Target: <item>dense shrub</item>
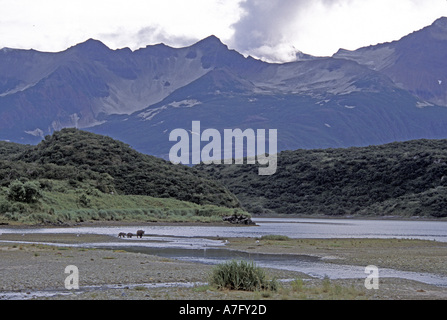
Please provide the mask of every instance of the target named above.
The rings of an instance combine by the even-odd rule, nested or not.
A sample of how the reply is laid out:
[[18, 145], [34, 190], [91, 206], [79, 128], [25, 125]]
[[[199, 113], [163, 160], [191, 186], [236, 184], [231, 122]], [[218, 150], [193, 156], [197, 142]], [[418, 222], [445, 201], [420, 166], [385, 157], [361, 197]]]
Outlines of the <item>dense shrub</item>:
[[38, 201], [41, 196], [40, 184], [30, 181], [23, 183], [17, 180], [11, 183], [9, 188], [8, 195], [8, 200], [15, 201], [27, 203], [34, 203]]
[[[137, 152], [127, 145], [107, 137], [75, 129], [64, 129], [46, 137], [39, 145], [32, 147], [27, 147], [25, 152], [21, 152], [22, 148], [18, 147], [13, 150], [17, 152], [14, 163], [0, 153], [0, 179], [2, 183], [23, 177], [30, 179], [40, 179], [69, 180], [73, 187], [84, 181], [95, 181], [95, 187], [100, 191], [106, 193], [117, 193], [129, 195], [145, 195], [154, 197], [173, 198], [202, 205], [210, 204], [232, 208], [241, 207], [238, 199], [225, 187], [205, 174], [187, 166], [174, 165], [164, 160]], [[9, 149], [14, 148], [8, 145]]]
[[398, 142], [385, 145], [359, 148], [285, 151], [278, 154], [278, 170], [273, 176], [259, 176], [257, 166], [225, 165], [198, 165], [195, 169], [205, 172], [219, 180], [238, 197], [244, 208], [253, 213], [266, 213], [345, 216], [358, 214], [367, 215], [420, 215], [434, 217], [447, 217], [447, 140], [417, 140], [405, 142]]
[[233, 260], [214, 267], [210, 276], [209, 284], [218, 288], [218, 289], [241, 290], [247, 291], [268, 290], [276, 291], [278, 287], [276, 280], [267, 280], [264, 270], [256, 266], [254, 262], [238, 261]]

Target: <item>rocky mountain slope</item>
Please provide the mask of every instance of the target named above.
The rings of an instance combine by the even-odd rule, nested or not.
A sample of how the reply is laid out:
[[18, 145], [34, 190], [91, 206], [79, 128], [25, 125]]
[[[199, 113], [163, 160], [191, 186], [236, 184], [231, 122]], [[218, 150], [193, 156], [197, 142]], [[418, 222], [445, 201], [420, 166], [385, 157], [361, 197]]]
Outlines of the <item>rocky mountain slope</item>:
[[351, 51], [341, 50], [334, 55], [335, 58], [339, 58], [352, 60], [373, 70], [378, 71], [386, 75], [401, 88], [406, 90], [418, 97], [432, 104], [438, 105], [447, 106], [447, 18], [440, 18], [430, 26], [409, 35], [398, 41], [362, 48], [355, 51]]
[[202, 129], [213, 128], [222, 132], [226, 128], [278, 129], [278, 150], [360, 146], [423, 138], [447, 138], [447, 103], [446, 99], [447, 71], [447, 18], [441, 18], [432, 25], [394, 42], [360, 49], [352, 52], [341, 50], [332, 57], [310, 57], [292, 63], [272, 64], [244, 56], [224, 45], [218, 38], [211, 36], [189, 47], [175, 49], [161, 44], [132, 51], [128, 49], [111, 50], [97, 40], [89, 40], [59, 53], [47, 53], [28, 50], [0, 49], [0, 139], [26, 143], [37, 143], [46, 135], [65, 127], [75, 127], [106, 135], [125, 142], [141, 152], [166, 158], [173, 143], [169, 141], [169, 133], [176, 128], [191, 129], [191, 121], [201, 121]]

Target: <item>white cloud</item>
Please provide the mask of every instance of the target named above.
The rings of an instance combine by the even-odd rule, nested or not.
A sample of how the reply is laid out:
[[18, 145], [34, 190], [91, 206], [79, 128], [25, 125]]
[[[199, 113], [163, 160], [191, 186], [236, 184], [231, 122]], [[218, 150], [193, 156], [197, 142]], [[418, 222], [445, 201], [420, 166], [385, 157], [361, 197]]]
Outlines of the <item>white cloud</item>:
[[0, 47], [29, 48], [45, 51], [59, 51], [90, 38], [101, 40], [111, 48], [129, 47], [133, 49], [162, 42], [175, 47], [189, 45], [212, 34], [217, 36], [231, 47], [243, 53], [275, 61], [287, 61], [293, 59], [296, 49], [314, 55], [331, 55], [340, 48], [352, 49], [381, 42], [396, 40], [409, 33], [428, 25], [441, 16], [447, 16], [447, 1], [441, 0], [238, 0], [85, 0], [0, 0]]
[[347, 0], [339, 0], [337, 1], [312, 1], [312, 5], [307, 8], [306, 12], [302, 12], [293, 29], [301, 30], [289, 39], [304, 52], [308, 51], [312, 54], [319, 55], [331, 55], [340, 48], [353, 50], [363, 46], [396, 40], [412, 32], [429, 25], [443, 15], [447, 15], [447, 2], [443, 0]]
[[327, 56], [336, 52], [339, 48], [354, 49], [372, 44], [396, 40], [407, 34], [429, 25], [442, 15], [447, 15], [447, 2], [443, 0], [298, 0], [247, 0], [241, 5], [246, 14], [234, 25], [235, 35], [233, 42], [234, 46], [246, 53], [251, 53], [267, 59], [284, 61], [289, 57], [293, 57], [293, 50], [298, 49], [303, 52], [315, 55]]
[[[75, 0], [0, 0], [0, 47], [31, 48], [48, 51], [59, 51], [90, 38], [105, 38], [107, 45], [113, 48], [118, 47], [129, 47], [136, 49], [138, 38], [144, 30], [153, 29], [164, 40], [170, 37], [178, 39], [183, 38], [198, 40], [213, 34], [223, 39], [229, 39], [234, 32], [229, 26], [240, 18], [239, 0], [138, 0]], [[156, 43], [161, 42], [154, 36], [149, 39]]]

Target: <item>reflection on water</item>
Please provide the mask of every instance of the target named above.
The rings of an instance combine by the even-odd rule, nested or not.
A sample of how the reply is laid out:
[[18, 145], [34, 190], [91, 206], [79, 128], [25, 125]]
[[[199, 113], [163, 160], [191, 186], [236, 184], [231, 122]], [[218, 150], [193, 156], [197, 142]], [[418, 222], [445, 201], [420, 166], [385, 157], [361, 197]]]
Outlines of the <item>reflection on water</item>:
[[[347, 219], [274, 219], [263, 218], [254, 220], [263, 226], [262, 232], [268, 234], [279, 234], [286, 235], [292, 238], [401, 238], [412, 239], [433, 240], [443, 242], [447, 242], [447, 221], [412, 221], [390, 220], [369, 220]], [[274, 233], [277, 229], [280, 233]]]
[[271, 234], [287, 236], [291, 238], [401, 238], [431, 240], [447, 242], [447, 221], [409, 221], [385, 220], [330, 219], [254, 218], [253, 220], [259, 225], [255, 227], [211, 226], [153, 226], [115, 227], [85, 227], [63, 228], [19, 229], [10, 229], [0, 228], [0, 233], [73, 233], [110, 235], [117, 236], [119, 232], [135, 232], [139, 229], [145, 229], [146, 235], [159, 236], [184, 237], [223, 237], [227, 238], [238, 237], [250, 237], [255, 238]]

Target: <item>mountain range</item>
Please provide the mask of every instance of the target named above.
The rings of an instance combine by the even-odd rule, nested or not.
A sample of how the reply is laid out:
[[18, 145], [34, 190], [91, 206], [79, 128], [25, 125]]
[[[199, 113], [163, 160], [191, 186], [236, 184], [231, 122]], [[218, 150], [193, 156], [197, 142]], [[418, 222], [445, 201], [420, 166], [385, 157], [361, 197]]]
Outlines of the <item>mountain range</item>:
[[161, 44], [150, 46], [133, 51], [127, 48], [112, 50], [99, 41], [91, 39], [60, 52], [54, 53], [4, 48], [0, 50], [0, 140], [32, 144], [36, 144], [46, 136], [67, 127], [74, 127], [109, 136], [127, 143], [140, 152], [166, 158], [173, 143], [169, 141], [169, 133], [176, 128], [190, 129], [192, 121], [201, 121], [202, 129], [213, 128], [221, 131], [232, 128], [278, 129], [278, 150], [307, 149], [374, 145], [422, 138], [435, 139], [447, 137], [447, 18], [442, 17], [432, 24], [397, 41], [361, 48], [354, 51], [340, 50], [331, 57], [316, 57], [308, 55], [297, 55], [297, 61], [281, 64], [264, 62], [230, 49], [213, 35], [186, 48], [174, 48]]

